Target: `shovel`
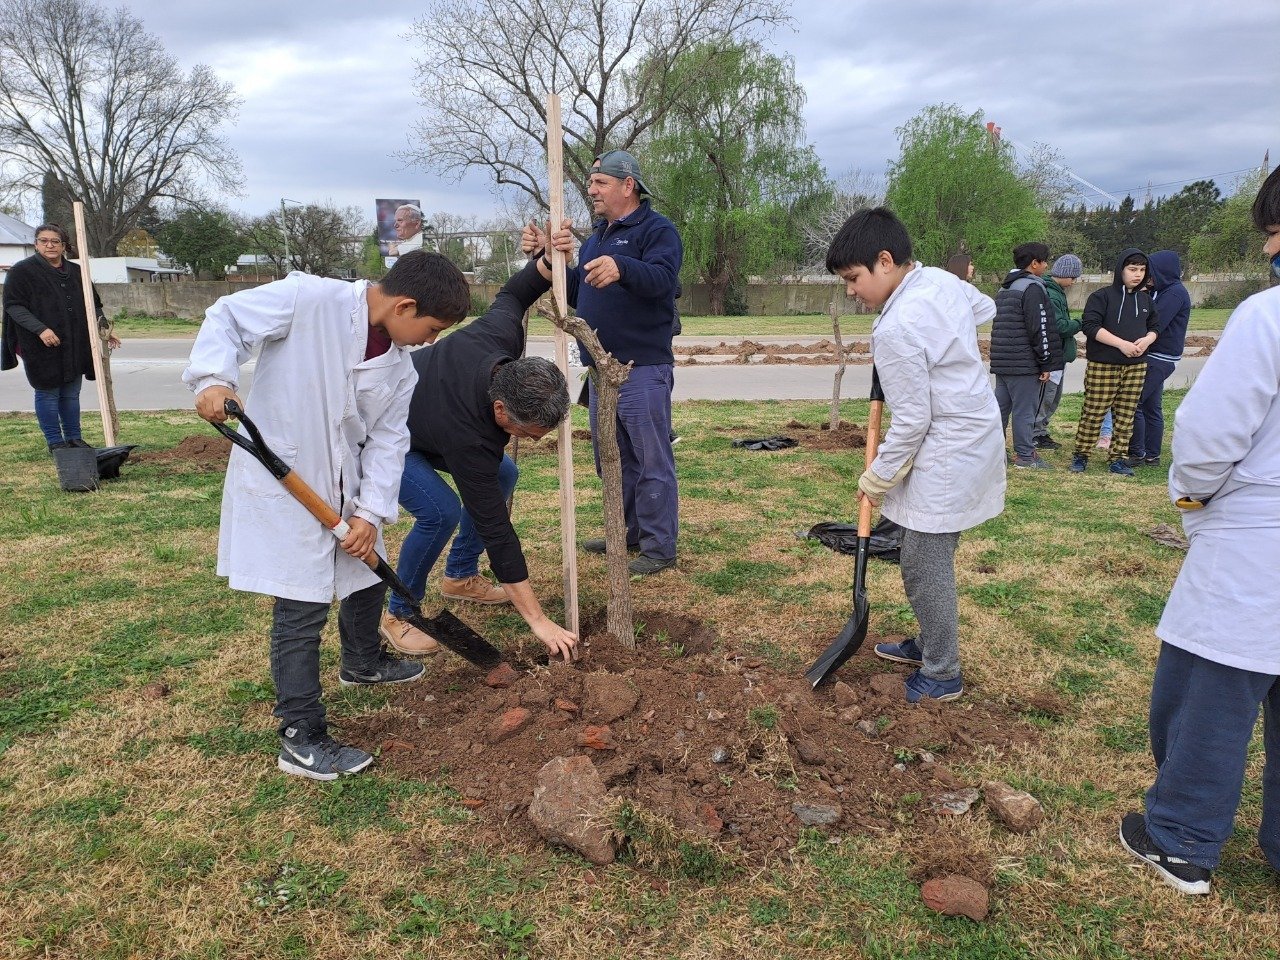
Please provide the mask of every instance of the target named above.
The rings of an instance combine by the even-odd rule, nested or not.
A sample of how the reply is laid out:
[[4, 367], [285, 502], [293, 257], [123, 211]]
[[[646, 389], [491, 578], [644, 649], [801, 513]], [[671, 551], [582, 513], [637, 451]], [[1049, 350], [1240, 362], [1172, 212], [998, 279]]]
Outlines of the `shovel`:
[[[815, 688], [825, 681], [851, 657], [856, 653], [865, 640], [868, 628], [869, 608], [865, 585], [867, 564], [871, 533], [872, 502], [864, 497], [859, 497], [858, 533], [853, 586], [853, 610], [842, 631], [807, 671], [805, 676]], [[876, 456], [879, 443], [884, 396], [877, 374], [873, 366], [870, 396], [870, 407], [865, 450], [865, 463], [868, 468]]]
[[[504, 662], [501, 652], [471, 628], [447, 610], [431, 618], [426, 617], [404, 583], [386, 561], [375, 554], [375, 562], [366, 561], [376, 575], [394, 591], [409, 607], [405, 620], [469, 662], [484, 669], [491, 669]], [[241, 422], [252, 438], [247, 438], [223, 424], [212, 424], [226, 437], [257, 460], [323, 525], [341, 542], [349, 532], [348, 524], [300, 477], [269, 449], [255, 425], [235, 400], [227, 399], [224, 405], [225, 413]]]

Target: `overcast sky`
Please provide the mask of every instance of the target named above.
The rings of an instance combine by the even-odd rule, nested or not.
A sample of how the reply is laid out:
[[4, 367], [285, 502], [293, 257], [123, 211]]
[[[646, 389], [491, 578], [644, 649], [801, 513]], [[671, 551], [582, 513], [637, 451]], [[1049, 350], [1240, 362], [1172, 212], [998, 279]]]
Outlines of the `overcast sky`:
[[[796, 58], [798, 78], [806, 89], [808, 137], [833, 178], [856, 168], [880, 176], [899, 150], [894, 130], [928, 104], [949, 102], [986, 113], [1017, 144], [1049, 143], [1077, 176], [1117, 195], [1173, 192], [1191, 180], [1214, 176], [1226, 188], [1243, 169], [1257, 166], [1268, 148], [1280, 153], [1280, 0], [1179, 0], [1129, 5], [1092, 0], [963, 3], [958, 0], [814, 0], [793, 3], [794, 24], [773, 34], [773, 47]], [[255, 215], [279, 204], [280, 198], [359, 205], [371, 218], [374, 197], [420, 198], [426, 211], [491, 217], [498, 208], [487, 181], [478, 176], [454, 185], [396, 159], [422, 110], [414, 96], [413, 48], [405, 36], [424, 3], [335, 0], [276, 3], [242, 0], [203, 4], [164, 0], [122, 0], [181, 62], [207, 62], [245, 101], [226, 137], [244, 162], [244, 196], [227, 200], [235, 208]]]

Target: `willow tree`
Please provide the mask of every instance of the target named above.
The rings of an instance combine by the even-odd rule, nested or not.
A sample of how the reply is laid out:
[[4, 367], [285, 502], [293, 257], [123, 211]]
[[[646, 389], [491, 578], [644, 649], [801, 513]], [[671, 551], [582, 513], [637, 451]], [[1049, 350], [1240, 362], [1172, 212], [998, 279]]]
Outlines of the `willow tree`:
[[966, 113], [954, 105], [931, 105], [897, 129], [901, 149], [899, 157], [889, 168], [886, 203], [907, 226], [918, 260], [940, 267], [954, 253], [963, 248], [972, 256], [977, 271], [984, 273], [1005, 272], [1011, 265], [1011, 250], [1020, 243], [1045, 239], [1048, 224], [1046, 212], [1039, 205], [1034, 185], [1020, 173], [1013, 148], [985, 130], [982, 112]]
[[793, 212], [829, 189], [822, 165], [806, 139], [802, 112], [806, 100], [791, 58], [768, 53], [757, 43], [742, 42], [726, 46], [708, 44], [690, 50], [669, 69], [689, 92], [655, 126], [641, 148], [646, 174], [664, 212], [676, 225], [684, 244], [684, 276], [691, 281], [708, 283], [711, 313], [725, 314], [731, 290], [741, 289], [749, 275], [767, 272], [782, 264], [795, 264], [801, 257], [804, 233]]

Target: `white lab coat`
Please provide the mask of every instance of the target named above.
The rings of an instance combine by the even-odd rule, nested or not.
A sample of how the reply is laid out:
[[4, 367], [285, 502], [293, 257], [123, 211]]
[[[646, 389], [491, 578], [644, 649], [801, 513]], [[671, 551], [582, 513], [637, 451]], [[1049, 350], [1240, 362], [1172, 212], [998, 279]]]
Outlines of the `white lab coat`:
[[[346, 519], [356, 515], [380, 527], [397, 519], [399, 485], [408, 444], [407, 411], [417, 377], [407, 350], [393, 344], [387, 354], [364, 361], [368, 332], [367, 281], [353, 283], [293, 273], [283, 280], [221, 298], [207, 312], [182, 379], [197, 393], [213, 384], [236, 388], [240, 367], [261, 344], [252, 388], [244, 406], [274, 452]], [[377, 578], [365, 564], [342, 551], [335, 537], [307, 512], [261, 464], [239, 448], [233, 448], [224, 486], [217, 571], [234, 589], [311, 602], [328, 602], [377, 583]], [[377, 551], [386, 556], [380, 528]]]
[[870, 469], [879, 477], [889, 480], [913, 456], [914, 464], [904, 480], [885, 493], [882, 515], [910, 530], [928, 533], [958, 532], [975, 526], [1003, 512], [1005, 488], [1005, 452], [998, 406], [978, 347], [976, 326], [990, 321], [996, 312], [993, 300], [946, 271], [916, 264], [887, 301], [872, 328], [870, 348], [893, 419]]
[[1280, 413], [1280, 288], [1273, 288], [1248, 298], [1234, 311], [1219, 342], [1176, 413], [1168, 491], [1174, 501], [1184, 496], [1207, 503], [1204, 509], [1182, 513], [1190, 547], [1156, 631], [1159, 639], [1219, 664], [1270, 675], [1280, 675]]

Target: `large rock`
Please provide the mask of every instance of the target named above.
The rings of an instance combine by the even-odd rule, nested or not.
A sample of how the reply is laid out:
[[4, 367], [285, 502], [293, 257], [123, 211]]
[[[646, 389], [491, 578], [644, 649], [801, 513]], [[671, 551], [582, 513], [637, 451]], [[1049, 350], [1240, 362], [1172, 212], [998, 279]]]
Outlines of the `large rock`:
[[985, 887], [964, 875], [949, 875], [929, 880], [923, 885], [921, 892], [924, 903], [931, 909], [948, 916], [964, 916], [977, 921], [985, 920], [989, 909], [989, 895]]
[[1028, 833], [1043, 821], [1045, 816], [1043, 808], [1037, 799], [1027, 793], [1015, 790], [1007, 784], [997, 781], [988, 781], [983, 783], [983, 795], [986, 803], [993, 813], [1007, 829], [1015, 833]]
[[547, 842], [568, 847], [592, 862], [601, 865], [613, 862], [621, 839], [610, 823], [609, 802], [602, 780], [590, 759], [585, 756], [555, 757], [541, 768], [528, 813], [538, 832]]
[[608, 724], [630, 714], [637, 706], [640, 695], [638, 691], [626, 678], [604, 672], [596, 672], [585, 676], [584, 687], [586, 695], [585, 717], [602, 724]]

